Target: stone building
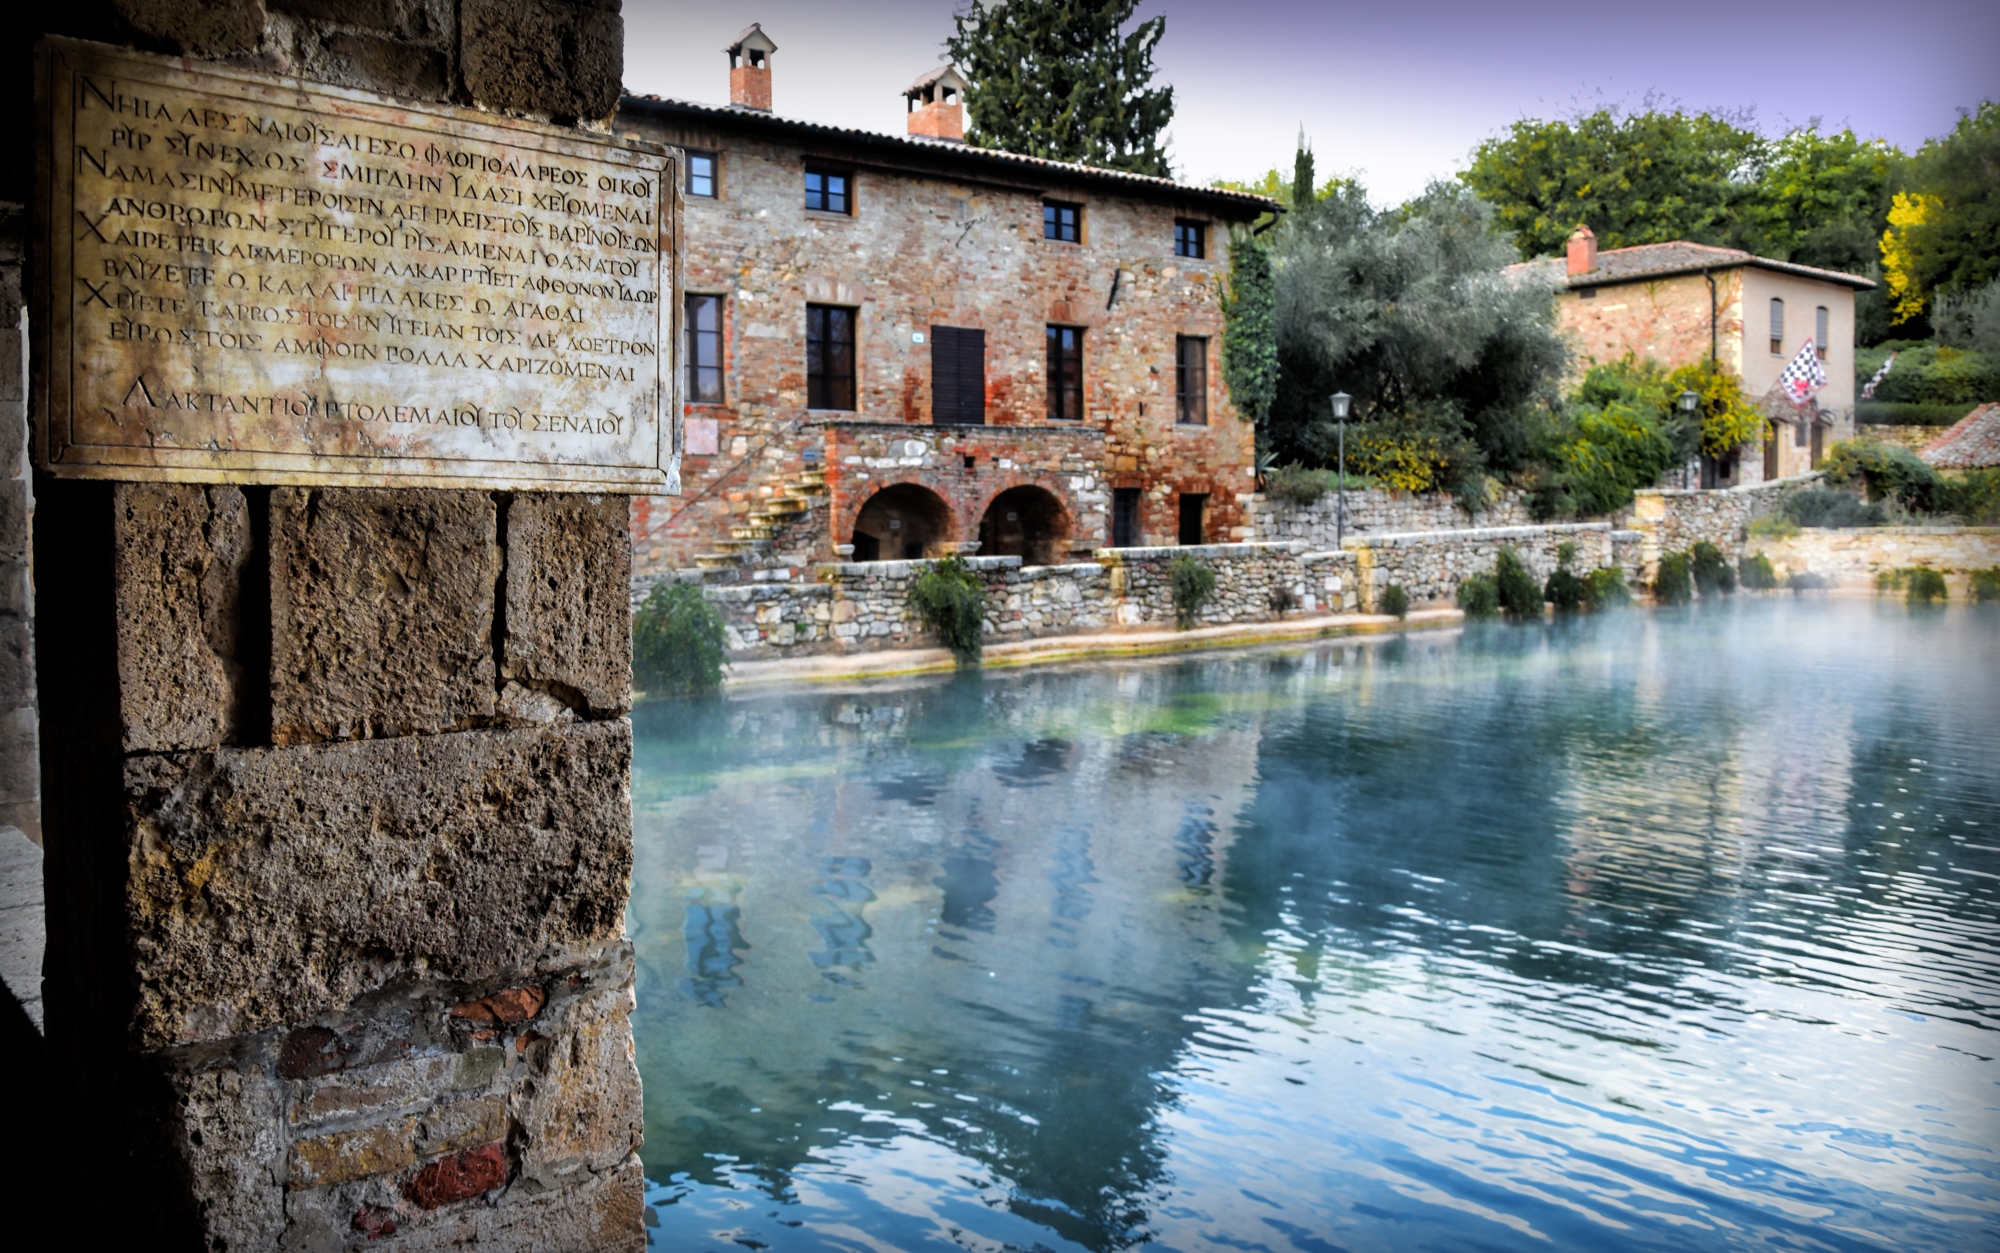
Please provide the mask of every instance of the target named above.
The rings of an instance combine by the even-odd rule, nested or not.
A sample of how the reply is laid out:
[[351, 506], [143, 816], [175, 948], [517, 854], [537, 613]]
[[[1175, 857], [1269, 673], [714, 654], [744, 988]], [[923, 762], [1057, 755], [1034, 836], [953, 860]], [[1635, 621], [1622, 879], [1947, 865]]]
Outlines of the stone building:
[[[1579, 363], [1615, 361], [1629, 353], [1673, 368], [1710, 357], [1741, 379], [1747, 395], [1762, 399], [1775, 420], [1761, 450], [1746, 446], [1731, 457], [1702, 465], [1702, 487], [1725, 487], [1789, 477], [1816, 466], [1827, 444], [1854, 434], [1854, 293], [1875, 286], [1870, 279], [1762, 257], [1748, 252], [1680, 241], [1599, 251], [1590, 228], [1581, 225], [1570, 239], [1566, 257], [1541, 259], [1512, 268], [1557, 286], [1559, 323], [1574, 339]], [[1780, 373], [1810, 338], [1828, 377], [1812, 408], [1796, 409], [1774, 390]]]
[[617, 130], [686, 149], [686, 433], [682, 497], [638, 501], [634, 516], [636, 574], [678, 567], [889, 559], [971, 550], [1047, 563], [1099, 547], [1250, 539], [1253, 431], [1229, 402], [1220, 364], [1229, 231], [1276, 209], [1260, 197], [971, 147], [963, 143], [962, 80], [948, 65], [932, 69], [907, 88], [908, 135], [892, 136], [808, 122], [772, 111], [774, 41], [753, 25], [728, 47], [731, 103], [725, 106], [649, 97], [622, 100]]

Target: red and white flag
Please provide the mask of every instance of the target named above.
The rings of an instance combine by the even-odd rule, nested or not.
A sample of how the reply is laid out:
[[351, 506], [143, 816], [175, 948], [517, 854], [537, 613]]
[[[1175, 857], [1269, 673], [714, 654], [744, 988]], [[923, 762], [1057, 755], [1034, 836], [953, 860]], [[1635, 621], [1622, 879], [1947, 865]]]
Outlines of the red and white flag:
[[1890, 372], [1897, 355], [1897, 351], [1892, 351], [1883, 364], [1864, 387], [1860, 397], [1865, 400], [1872, 399], [1877, 388]]
[[1797, 354], [1781, 373], [1777, 381], [1778, 386], [1793, 405], [1799, 407], [1808, 405], [1829, 380], [1819, 360], [1815, 342], [1809, 337]]

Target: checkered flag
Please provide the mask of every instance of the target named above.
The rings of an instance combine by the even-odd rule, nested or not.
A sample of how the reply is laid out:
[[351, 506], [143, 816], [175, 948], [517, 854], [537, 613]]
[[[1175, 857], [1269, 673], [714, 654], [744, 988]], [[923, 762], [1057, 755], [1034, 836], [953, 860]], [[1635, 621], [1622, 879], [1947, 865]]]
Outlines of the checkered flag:
[[1889, 374], [1898, 352], [1892, 351], [1883, 364], [1863, 388], [1860, 399], [1871, 400], [1878, 386]]
[[1803, 407], [1812, 401], [1817, 392], [1827, 384], [1827, 376], [1819, 360], [1815, 342], [1809, 338], [1778, 378], [1777, 385], [1794, 407]]

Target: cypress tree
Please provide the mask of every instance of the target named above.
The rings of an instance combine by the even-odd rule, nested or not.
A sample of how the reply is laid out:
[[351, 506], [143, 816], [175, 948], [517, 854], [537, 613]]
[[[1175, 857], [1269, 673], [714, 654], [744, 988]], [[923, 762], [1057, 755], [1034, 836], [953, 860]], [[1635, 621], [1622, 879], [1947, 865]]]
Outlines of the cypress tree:
[[1150, 18], [1122, 37], [1118, 30], [1134, 13], [1137, 0], [972, 0], [968, 8], [954, 15], [955, 33], [945, 42], [951, 57], [970, 82], [968, 141], [979, 146], [1159, 177], [1172, 177], [1162, 140], [1173, 113], [1172, 87], [1149, 87], [1155, 72], [1151, 56], [1164, 31], [1164, 17]]

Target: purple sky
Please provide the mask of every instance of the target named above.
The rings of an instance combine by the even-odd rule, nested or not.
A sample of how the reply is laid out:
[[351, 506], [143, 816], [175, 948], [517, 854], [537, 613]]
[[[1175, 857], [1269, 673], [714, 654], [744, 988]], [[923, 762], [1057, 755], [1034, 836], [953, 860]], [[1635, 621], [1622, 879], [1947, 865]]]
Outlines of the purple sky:
[[[1190, 181], [1253, 177], [1275, 165], [1287, 171], [1300, 126], [1314, 144], [1320, 174], [1358, 173], [1376, 201], [1395, 202], [1462, 168], [1473, 146], [1519, 118], [1565, 114], [1578, 105], [1637, 103], [1650, 93], [1690, 108], [1748, 109], [1769, 133], [1814, 117], [1910, 148], [1951, 128], [1961, 109], [2000, 94], [2000, 0], [1903, 0], [1898, 5], [1838, 0], [1753, 4], [1738, 0], [1689, 0], [1642, 6], [1535, 0], [1348, 5], [1280, 0], [1146, 0], [1139, 16], [1166, 12], [1167, 30], [1156, 57], [1161, 79], [1177, 88], [1170, 147], [1178, 175]], [[780, 46], [773, 59], [776, 112], [896, 134], [904, 129], [901, 89], [941, 58], [954, 0], [626, 0], [626, 84], [632, 90], [717, 102], [727, 100], [726, 42], [753, 20]]]

